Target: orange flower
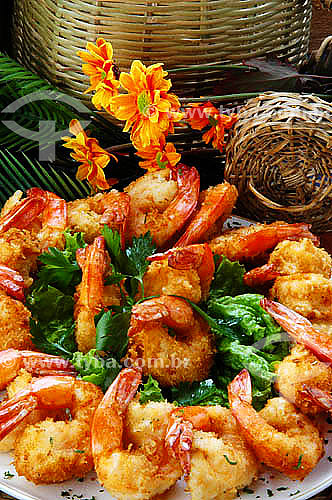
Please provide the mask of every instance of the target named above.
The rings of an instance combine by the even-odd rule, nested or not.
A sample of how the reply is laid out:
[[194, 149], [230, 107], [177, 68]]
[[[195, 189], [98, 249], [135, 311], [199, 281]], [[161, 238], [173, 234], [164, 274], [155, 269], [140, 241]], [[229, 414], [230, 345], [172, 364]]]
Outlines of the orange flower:
[[211, 102], [207, 102], [202, 104], [200, 103], [191, 103], [190, 105], [191, 107], [185, 109], [185, 120], [190, 124], [191, 128], [197, 130], [201, 130], [207, 126], [211, 124], [210, 121], [210, 117], [213, 117], [219, 115], [219, 111], [215, 108]]
[[214, 148], [218, 149], [222, 152], [225, 146], [224, 136], [225, 134], [225, 129], [230, 129], [237, 120], [237, 115], [233, 114], [229, 116], [223, 114], [219, 114], [216, 116], [210, 116], [209, 120], [212, 126], [208, 131], [204, 133], [202, 137], [206, 144], [212, 141], [212, 144]]
[[112, 99], [111, 110], [114, 116], [120, 120], [127, 120], [123, 131], [129, 131], [131, 128], [131, 139], [134, 145], [145, 148], [152, 144], [157, 144], [160, 138], [163, 134], [167, 134], [168, 130], [173, 127], [173, 122], [179, 121], [183, 115], [177, 112], [180, 106], [179, 100], [176, 95], [167, 93], [171, 86], [171, 81], [164, 78], [168, 73], [162, 69], [162, 64], [155, 64], [147, 67], [137, 60], [132, 62], [130, 73], [120, 73], [120, 83], [122, 87], [126, 89], [128, 93], [124, 95], [117, 95]]
[[181, 156], [178, 152], [177, 154], [174, 144], [170, 143], [166, 143], [165, 136], [161, 136], [159, 144], [153, 144], [145, 148], [139, 149], [136, 154], [147, 161], [139, 162], [140, 167], [144, 168], [151, 172], [165, 168], [174, 168], [176, 164], [181, 160]]
[[87, 52], [83, 51], [78, 51], [77, 53], [85, 63], [82, 66], [83, 72], [90, 77], [90, 86], [86, 92], [89, 92], [95, 89], [96, 93], [93, 97], [92, 101], [96, 108], [100, 110], [103, 107], [106, 111], [110, 111], [109, 107], [111, 98], [118, 94], [118, 89], [120, 85], [118, 78], [119, 71], [113, 60], [113, 49], [111, 43], [106, 42], [103, 38], [98, 38], [96, 41], [96, 45], [90, 42], [87, 43]]
[[63, 137], [63, 139], [67, 143], [62, 146], [75, 150], [71, 154], [72, 158], [81, 163], [78, 168], [76, 176], [79, 180], [87, 179], [93, 189], [105, 190], [110, 187], [109, 183], [105, 180], [105, 175], [103, 170], [109, 162], [111, 157], [117, 161], [116, 157], [100, 147], [97, 139], [88, 137], [81, 126], [78, 120], [71, 120], [69, 128], [70, 131], [76, 138], [67, 137]]

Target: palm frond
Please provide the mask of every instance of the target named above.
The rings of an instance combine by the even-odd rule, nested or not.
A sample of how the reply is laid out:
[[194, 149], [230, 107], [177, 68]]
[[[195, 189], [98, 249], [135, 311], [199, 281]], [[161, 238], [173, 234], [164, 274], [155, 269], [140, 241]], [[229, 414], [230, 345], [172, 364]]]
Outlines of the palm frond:
[[10, 196], [17, 190], [26, 190], [34, 186], [54, 192], [66, 200], [69, 201], [79, 198], [85, 197], [91, 193], [87, 183], [82, 182], [75, 179], [62, 170], [50, 165], [46, 168], [37, 161], [29, 158], [26, 154], [17, 152], [12, 152], [0, 149], [0, 182], [1, 186], [0, 197], [0, 203], [3, 204], [9, 196]]
[[[49, 147], [49, 134], [40, 135], [39, 126], [41, 121], [49, 121], [55, 123], [55, 130], [60, 131], [68, 129], [70, 121], [74, 118], [81, 120], [92, 120], [90, 127], [93, 134], [104, 141], [106, 146], [110, 146], [128, 142], [128, 135], [123, 133], [117, 126], [104, 119], [100, 114], [89, 109], [80, 101], [61, 92], [48, 82], [24, 67], [6, 55], [0, 52], [0, 107], [2, 111], [0, 125], [0, 143], [8, 149], [15, 149], [23, 151], [28, 151], [37, 147]], [[7, 127], [4, 123], [6, 121], [13, 121], [19, 126], [31, 131], [28, 138], [24, 137]], [[25, 98], [16, 112], [4, 112], [6, 108], [20, 98]], [[34, 101], [32, 95], [36, 92], [44, 94], [41, 100]]]

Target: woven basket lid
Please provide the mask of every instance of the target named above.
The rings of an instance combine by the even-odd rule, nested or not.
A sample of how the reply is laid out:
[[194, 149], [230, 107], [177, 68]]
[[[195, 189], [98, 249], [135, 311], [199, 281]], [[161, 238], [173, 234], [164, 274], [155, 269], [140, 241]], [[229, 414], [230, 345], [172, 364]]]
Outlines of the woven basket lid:
[[322, 9], [332, 9], [332, 0], [312, 0], [312, 3], [315, 8]]
[[238, 210], [244, 215], [261, 220], [286, 220], [292, 222], [311, 222], [314, 230], [332, 230], [332, 105], [315, 96], [286, 93], [267, 92], [249, 101], [240, 111], [238, 121], [234, 127], [227, 144], [225, 178], [239, 188]]

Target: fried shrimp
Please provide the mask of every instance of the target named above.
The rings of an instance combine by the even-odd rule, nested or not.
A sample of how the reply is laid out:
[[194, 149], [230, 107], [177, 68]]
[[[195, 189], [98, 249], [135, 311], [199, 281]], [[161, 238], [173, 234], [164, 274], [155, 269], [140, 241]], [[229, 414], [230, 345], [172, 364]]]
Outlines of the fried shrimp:
[[201, 380], [207, 377], [213, 361], [214, 350], [213, 343], [213, 338], [208, 326], [202, 318], [194, 313], [190, 305], [183, 299], [171, 296], [160, 296], [135, 305], [132, 309], [131, 321], [128, 333], [129, 339], [128, 358], [135, 363], [138, 358], [143, 359], [143, 375], [150, 374], [164, 386], [176, 385], [182, 382], [189, 382]]
[[198, 201], [200, 182], [199, 174], [194, 167], [190, 168], [181, 164], [176, 167], [176, 182], [172, 178], [172, 173], [169, 169], [165, 169], [150, 173], [144, 175], [129, 185], [125, 190], [130, 195], [130, 213], [128, 225], [127, 238], [130, 242], [133, 236], [138, 236], [150, 232], [158, 248], [169, 244], [170, 241], [182, 228], [195, 209]]
[[106, 393], [95, 413], [92, 425], [92, 450], [95, 467], [99, 480], [109, 492], [113, 496], [119, 500], [142, 500], [149, 499], [166, 491], [181, 477], [181, 468], [179, 463], [166, 448], [164, 442], [169, 418], [173, 405], [166, 403], [150, 402], [143, 406], [132, 400], [141, 381], [141, 375], [138, 369], [131, 368], [123, 369]]
[[144, 288], [146, 296], [163, 295], [180, 295], [196, 303], [207, 299], [215, 268], [212, 251], [207, 244], [199, 244], [185, 247], [172, 249], [162, 254], [155, 254], [147, 259], [151, 263], [144, 277]]
[[195, 243], [200, 243], [210, 239], [221, 232], [224, 223], [231, 213], [234, 207], [238, 194], [236, 187], [225, 181], [221, 184], [209, 187], [208, 189], [200, 193], [198, 209], [194, 213], [187, 228], [175, 245], [176, 246], [186, 246]]
[[192, 500], [230, 500], [236, 497], [238, 490], [250, 485], [252, 481], [256, 479], [259, 469], [259, 465], [256, 458], [241, 435], [236, 421], [228, 409], [218, 406], [210, 407], [194, 407], [178, 408], [172, 411], [166, 439], [166, 443], [179, 459], [186, 475], [187, 484]]
[[331, 320], [332, 316], [332, 281], [319, 274], [309, 273], [305, 274], [300, 273], [287, 276], [282, 276], [277, 278], [270, 292], [271, 298], [275, 299], [291, 309], [311, 320]]
[[269, 400], [264, 409], [257, 413], [252, 406], [250, 374], [247, 370], [243, 370], [229, 385], [228, 391], [231, 410], [240, 427], [243, 436], [259, 460], [285, 474], [291, 479], [303, 480], [317, 464], [324, 454], [323, 439], [314, 425], [309, 418], [300, 413], [293, 404], [282, 398], [276, 398]]
[[100, 234], [105, 224], [111, 228], [118, 231], [121, 236], [123, 247], [124, 245], [124, 238], [126, 230], [127, 220], [129, 215], [130, 201], [128, 194], [119, 192], [114, 189], [106, 193], [99, 193], [92, 197], [76, 200], [68, 203], [68, 228], [76, 232], [84, 232], [85, 239], [88, 243], [92, 243], [95, 238]]
[[323, 391], [327, 394], [331, 393], [332, 387], [332, 369], [330, 364], [321, 361], [308, 349], [304, 345], [296, 344], [292, 349], [289, 355], [284, 358], [276, 367], [276, 388], [287, 400], [291, 402], [305, 414], [314, 415], [323, 411], [321, 407], [313, 402], [312, 399], [304, 388], [304, 386], [314, 389], [319, 389]]
[[289, 224], [285, 222], [278, 221], [268, 225], [260, 224], [244, 227], [227, 232], [211, 240], [209, 244], [213, 252], [219, 255], [223, 255], [233, 261], [237, 260], [241, 261], [245, 261], [264, 253], [273, 248], [281, 241], [286, 240], [296, 240], [304, 238], [310, 238], [316, 245], [320, 240], [310, 232], [310, 225], [301, 223]]
[[29, 231], [12, 228], [3, 233], [0, 234], [0, 264], [6, 266], [22, 275], [26, 286], [31, 286], [33, 281], [29, 274], [36, 271], [37, 267], [37, 258], [40, 253], [40, 247], [39, 243], [35, 237], [33, 237]]
[[112, 304], [120, 305], [120, 293], [117, 287], [113, 285], [104, 287], [104, 280], [107, 269], [108, 258], [105, 246], [105, 241], [103, 236], [97, 236], [93, 243], [86, 247], [78, 250], [76, 255], [77, 261], [82, 269], [82, 281], [78, 286], [75, 296], [74, 317], [76, 321], [75, 332], [78, 349], [83, 352], [87, 352], [96, 346], [96, 329], [94, 320], [95, 316], [105, 307]]
[[252, 287], [262, 285], [268, 281], [273, 280], [279, 276], [285, 276], [300, 273], [312, 273], [321, 275], [327, 279], [331, 277], [332, 263], [332, 258], [324, 249], [316, 247], [311, 240], [305, 238], [298, 241], [292, 241], [286, 240], [279, 243], [271, 253], [267, 264], [259, 268], [253, 269], [244, 275], [244, 280], [247, 285]]

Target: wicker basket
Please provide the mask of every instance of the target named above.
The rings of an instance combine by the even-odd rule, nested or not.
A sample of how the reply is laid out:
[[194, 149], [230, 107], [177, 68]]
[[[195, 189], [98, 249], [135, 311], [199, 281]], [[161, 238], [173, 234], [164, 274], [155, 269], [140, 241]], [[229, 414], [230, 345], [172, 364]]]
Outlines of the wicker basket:
[[332, 230], [332, 105], [312, 95], [304, 95], [268, 92], [250, 100], [239, 113], [239, 119], [234, 127], [227, 145], [226, 158], [225, 178], [237, 186], [240, 193], [238, 207], [239, 211], [246, 216], [262, 220], [273, 220], [280, 219], [292, 222], [299, 221], [312, 223], [314, 230]]
[[199, 82], [219, 79], [221, 73], [212, 68], [202, 70], [196, 65], [229, 61], [241, 61], [246, 58], [272, 53], [292, 58], [295, 63], [301, 61], [308, 49], [311, 15], [311, 0], [171, 0], [160, 2], [153, 0], [14, 0], [14, 16], [13, 39], [14, 53], [18, 60], [69, 93], [80, 96], [87, 87], [87, 77], [82, 74], [81, 61], [76, 54], [77, 50], [85, 48], [87, 41], [95, 41], [97, 37], [103, 37], [113, 43], [116, 59], [121, 70], [128, 70], [131, 61], [137, 57], [145, 63], [164, 62], [167, 69], [184, 67], [188, 69], [172, 76], [176, 92], [191, 95], [201, 95]]
[[312, 0], [313, 4], [314, 7], [320, 9], [332, 9], [332, 0]]

